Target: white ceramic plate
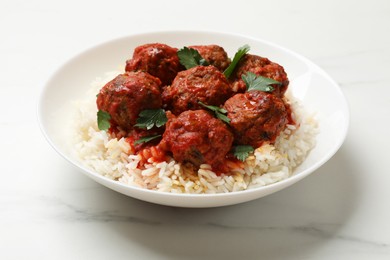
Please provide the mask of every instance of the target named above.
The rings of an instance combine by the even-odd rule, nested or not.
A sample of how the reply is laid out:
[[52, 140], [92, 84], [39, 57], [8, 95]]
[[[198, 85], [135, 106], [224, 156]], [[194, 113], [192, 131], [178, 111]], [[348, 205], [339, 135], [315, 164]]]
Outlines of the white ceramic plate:
[[[44, 135], [57, 152], [88, 176], [103, 185], [119, 192], [138, 199], [159, 204], [184, 207], [211, 207], [235, 204], [252, 200], [268, 195], [287, 187], [306, 177], [330, 159], [340, 147], [344, 140], [347, 132], [349, 121], [349, 113], [346, 101], [339, 87], [324, 71], [307, 59], [291, 51], [269, 42], [240, 35], [213, 32], [173, 31], [171, 32], [160, 32], [135, 35], [115, 40], [99, 45], [84, 52], [70, 60], [54, 74], [43, 89], [38, 106], [38, 118]], [[179, 48], [183, 46], [203, 44], [217, 44], [223, 46], [231, 58], [239, 47], [248, 43], [251, 47], [251, 53], [263, 56], [282, 65], [288, 74], [290, 82], [289, 88], [296, 97], [302, 100], [306, 109], [317, 113], [320, 128], [320, 132], [317, 138], [317, 144], [303, 164], [298, 168], [290, 178], [268, 186], [244, 191], [222, 194], [204, 194], [200, 195], [176, 194], [152, 191], [128, 186], [118, 182], [110, 180], [83, 166], [71, 155], [70, 150], [67, 146], [69, 138], [64, 118], [69, 118], [70, 105], [72, 100], [77, 100], [84, 96], [92, 81], [106, 72], [118, 70], [118, 66], [124, 66], [125, 62], [132, 54], [134, 48], [138, 45], [156, 42], [164, 43]]]

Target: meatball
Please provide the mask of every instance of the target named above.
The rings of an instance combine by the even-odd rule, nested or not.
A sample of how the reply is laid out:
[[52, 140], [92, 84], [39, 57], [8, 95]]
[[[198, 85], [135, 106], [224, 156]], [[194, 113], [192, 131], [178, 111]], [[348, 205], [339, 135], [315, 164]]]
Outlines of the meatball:
[[105, 85], [100, 91], [97, 97], [97, 105], [98, 109], [108, 112], [110, 114], [112, 123], [120, 127], [124, 130], [131, 130], [137, 119], [140, 112], [145, 109], [156, 109], [162, 107], [161, 91], [160, 90], [161, 81], [157, 78], [145, 72], [138, 71], [136, 72], [129, 72], [119, 75]]
[[246, 86], [244, 82], [241, 77], [244, 73], [250, 72], [264, 77], [271, 78], [281, 83], [281, 85], [272, 85], [275, 89], [272, 93], [281, 97], [282, 97], [287, 89], [289, 82], [287, 75], [282, 66], [269, 60], [269, 59], [262, 57], [256, 55], [246, 54], [239, 62], [237, 66], [232, 75], [232, 84], [234, 91], [239, 92], [245, 92]]
[[216, 67], [221, 71], [223, 72], [229, 65], [230, 64], [230, 60], [226, 52], [221, 46], [215, 45], [198, 45], [194, 46], [190, 46], [188, 47], [197, 50], [202, 57], [211, 65], [215, 66]]
[[126, 61], [126, 71], [135, 71], [140, 70], [145, 71], [161, 80], [163, 86], [170, 85], [172, 81], [175, 77], [179, 71], [183, 70], [184, 68], [180, 63], [177, 53], [177, 49], [164, 44], [156, 43], [151, 44], [147, 44], [139, 46], [134, 50], [133, 57]]
[[179, 162], [184, 163], [190, 163], [196, 167], [199, 167], [200, 165], [205, 163], [210, 165], [214, 168], [218, 168], [224, 160], [226, 155], [230, 151], [233, 140], [233, 135], [225, 124], [221, 121], [215, 118], [204, 110], [190, 110], [184, 112], [177, 117], [173, 116], [167, 122], [166, 127], [160, 146], [163, 150], [172, 152], [174, 159]]
[[204, 108], [198, 103], [200, 101], [208, 105], [218, 106], [223, 104], [233, 93], [229, 84], [225, 76], [214, 66], [197, 66], [190, 69], [178, 73], [171, 86], [166, 87], [162, 94], [163, 104], [176, 115], [177, 115], [187, 110], [194, 110]]
[[231, 120], [230, 124], [237, 144], [241, 144], [250, 145], [255, 148], [259, 147], [264, 143], [273, 143], [278, 135], [284, 128], [288, 120], [288, 114], [283, 100], [280, 98], [272, 94], [260, 91], [251, 91], [244, 93], [240, 93], [235, 95], [226, 101], [224, 107], [227, 111], [227, 115]]

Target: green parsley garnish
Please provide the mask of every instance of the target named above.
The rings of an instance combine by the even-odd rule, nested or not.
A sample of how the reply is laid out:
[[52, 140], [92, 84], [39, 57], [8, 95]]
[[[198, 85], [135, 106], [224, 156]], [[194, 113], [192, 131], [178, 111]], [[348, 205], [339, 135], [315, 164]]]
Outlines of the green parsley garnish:
[[179, 59], [180, 63], [187, 69], [189, 69], [200, 65], [204, 66], [208, 66], [209, 64], [199, 53], [198, 51], [192, 48], [184, 47], [177, 52]]
[[154, 135], [152, 136], [146, 136], [139, 139], [134, 142], [134, 145], [138, 145], [139, 144], [148, 142], [157, 138], [161, 137], [161, 135]]
[[238, 145], [233, 148], [233, 153], [235, 157], [239, 160], [244, 162], [247, 158], [249, 155], [249, 153], [254, 151], [254, 148], [252, 146], [248, 145]]
[[214, 112], [215, 116], [221, 120], [227, 123], [228, 124], [230, 124], [230, 118], [229, 118], [224, 114], [227, 114], [227, 111], [225, 109], [215, 106], [207, 105], [199, 101], [198, 103], [203, 106]]
[[246, 44], [246, 45], [243, 46], [239, 48], [235, 54], [233, 59], [231, 63], [225, 71], [223, 72], [226, 78], [229, 78], [234, 70], [236, 66], [240, 60], [245, 54], [249, 52], [250, 48], [250, 46]]
[[146, 109], [148, 110], [144, 110], [139, 113], [139, 117], [136, 122], [135, 126], [149, 130], [150, 129], [154, 127], [154, 126], [159, 127], [163, 126], [167, 121], [167, 118], [164, 109]]
[[109, 113], [101, 110], [100, 109], [97, 113], [97, 120], [98, 128], [105, 131], [109, 129], [110, 127], [110, 121], [111, 117]]
[[273, 79], [260, 76], [255, 74], [251, 72], [247, 72], [247, 73], [242, 75], [242, 79], [245, 83], [247, 88], [247, 91], [256, 90], [267, 92], [270, 92], [274, 90], [274, 87], [270, 86], [274, 84], [281, 85], [281, 83]]

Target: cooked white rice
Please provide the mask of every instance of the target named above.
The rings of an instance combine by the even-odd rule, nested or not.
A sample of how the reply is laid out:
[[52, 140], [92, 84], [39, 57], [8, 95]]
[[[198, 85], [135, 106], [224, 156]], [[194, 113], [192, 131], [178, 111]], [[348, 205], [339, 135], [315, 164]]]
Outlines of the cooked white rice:
[[153, 157], [149, 159], [142, 169], [137, 167], [143, 155], [133, 153], [131, 148], [124, 138], [118, 139], [112, 138], [104, 131], [100, 131], [97, 126], [96, 117], [97, 110], [96, 105], [96, 94], [103, 85], [121, 72], [110, 72], [103, 78], [98, 78], [92, 83], [86, 99], [75, 102], [74, 139], [74, 152], [83, 164], [102, 175], [108, 178], [130, 185], [152, 190], [176, 193], [221, 193], [239, 191], [267, 185], [283, 180], [291, 176], [295, 168], [301, 164], [315, 145], [315, 138], [318, 131], [317, 123], [313, 115], [308, 115], [298, 100], [286, 93], [293, 112], [292, 115], [297, 125], [288, 125], [277, 139], [274, 145], [267, 144], [258, 148], [248, 157], [244, 163], [239, 163], [231, 161], [226, 162], [231, 172], [219, 175], [212, 171], [208, 164], [201, 165], [197, 173], [191, 172], [180, 164], [171, 159], [165, 162], [153, 162]]

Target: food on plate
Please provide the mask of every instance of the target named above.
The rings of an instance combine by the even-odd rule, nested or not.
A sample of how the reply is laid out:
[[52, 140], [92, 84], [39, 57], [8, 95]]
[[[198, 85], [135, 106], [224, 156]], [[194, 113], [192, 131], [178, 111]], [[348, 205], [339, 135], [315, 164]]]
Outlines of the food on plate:
[[242, 58], [237, 65], [235, 70], [231, 78], [232, 84], [232, 88], [237, 92], [245, 92], [246, 88], [246, 85], [242, 78], [243, 75], [249, 72], [251, 72], [257, 75], [273, 79], [280, 83], [279, 85], [275, 85], [275, 87], [272, 93], [282, 97], [286, 91], [288, 87], [289, 81], [287, 75], [282, 66], [276, 63], [271, 61], [267, 58], [256, 55], [246, 54]]
[[271, 184], [288, 178], [305, 159], [314, 146], [317, 127], [315, 119], [307, 113], [299, 101], [288, 90], [289, 80], [282, 66], [266, 58], [248, 53], [250, 49], [248, 45], [241, 46], [231, 60], [219, 45], [195, 45], [178, 49], [159, 43], [145, 44], [135, 48], [133, 57], [126, 62], [126, 72], [114, 72], [95, 82], [88, 99], [78, 103], [79, 113], [75, 121], [75, 153], [82, 163], [104, 176], [128, 185], [165, 192], [201, 194], [239, 191]]
[[195, 110], [203, 108], [199, 102], [202, 102], [208, 105], [221, 106], [233, 93], [229, 83], [225, 76], [215, 66], [197, 66], [190, 69], [179, 72], [173, 81], [171, 86], [165, 88], [162, 94], [162, 98], [165, 106], [176, 115], [178, 115], [187, 110]]
[[100, 111], [104, 111], [110, 115], [113, 127], [117, 126], [125, 130], [131, 130], [135, 124], [140, 112], [146, 109], [160, 108], [162, 106], [161, 91], [160, 92], [161, 81], [157, 78], [143, 71], [138, 71], [136, 72], [128, 72], [117, 76], [103, 87], [99, 92], [97, 96], [97, 107]]
[[223, 108], [227, 110], [227, 116], [230, 120], [230, 125], [234, 135], [235, 142], [238, 144], [250, 145], [253, 147], [259, 147], [266, 142], [274, 143], [278, 135], [285, 127], [288, 121], [288, 112], [284, 101], [280, 98], [272, 94], [257, 90], [254, 90], [243, 93], [238, 93], [226, 101]]
[[197, 168], [202, 164], [209, 164], [213, 169], [217, 169], [221, 168], [226, 156], [231, 149], [233, 141], [233, 135], [226, 124], [214, 117], [208, 112], [204, 110], [189, 110], [182, 113], [178, 117], [173, 116], [167, 121], [166, 128], [160, 146], [164, 150], [172, 153], [174, 159], [180, 163], [189, 163]]
[[136, 71], [138, 70], [145, 71], [161, 80], [163, 86], [171, 84], [172, 81], [175, 77], [178, 72], [185, 68], [180, 64], [179, 59], [177, 53], [177, 49], [169, 46], [165, 44], [157, 43], [152, 43], [139, 46], [135, 49], [132, 58], [126, 61], [125, 71]]
[[197, 45], [189, 46], [188, 48], [194, 49], [198, 51], [201, 56], [202, 57], [211, 65], [215, 67], [222, 72], [229, 66], [231, 61], [230, 60], [226, 52], [223, 48], [223, 47], [213, 44], [211, 45]]

